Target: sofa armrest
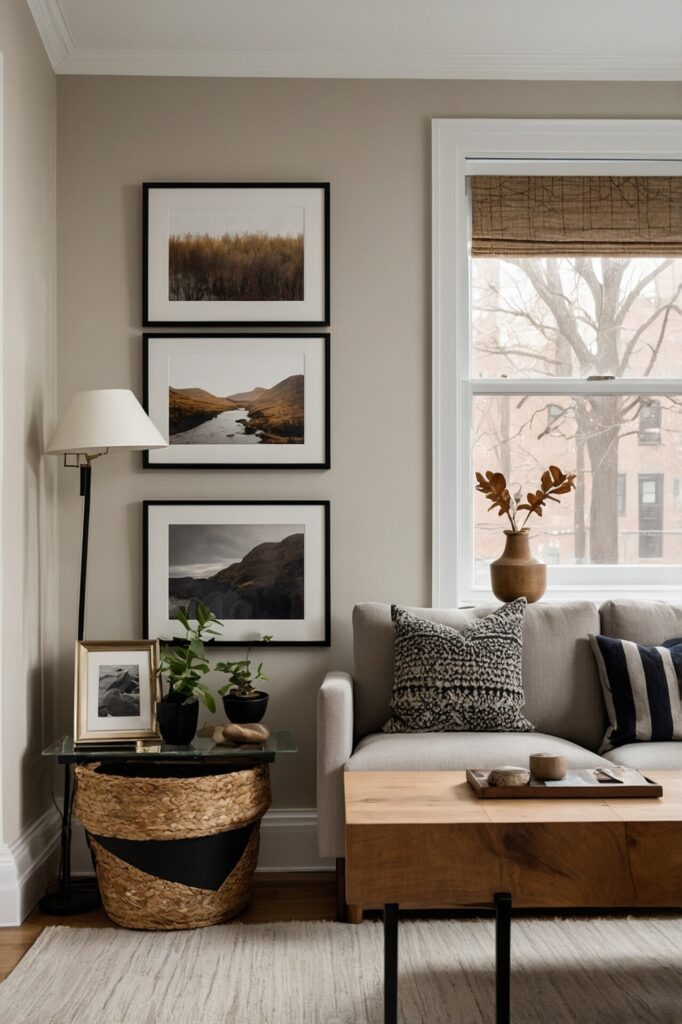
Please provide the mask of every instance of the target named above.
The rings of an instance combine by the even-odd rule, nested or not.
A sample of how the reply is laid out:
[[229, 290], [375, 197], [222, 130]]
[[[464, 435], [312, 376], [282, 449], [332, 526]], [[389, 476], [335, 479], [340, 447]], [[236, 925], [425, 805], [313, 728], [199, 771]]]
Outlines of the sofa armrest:
[[351, 675], [344, 672], [335, 671], [327, 674], [319, 691], [317, 709], [317, 800], [319, 853], [324, 857], [343, 857], [345, 852], [345, 827], [343, 777], [345, 764], [352, 754], [353, 746], [353, 692]]

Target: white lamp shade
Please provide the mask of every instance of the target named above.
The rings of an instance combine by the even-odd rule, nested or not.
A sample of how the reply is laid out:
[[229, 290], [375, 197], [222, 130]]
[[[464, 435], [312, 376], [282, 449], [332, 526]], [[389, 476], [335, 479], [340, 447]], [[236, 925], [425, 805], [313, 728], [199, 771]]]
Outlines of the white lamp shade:
[[148, 416], [131, 391], [126, 389], [100, 389], [80, 392], [74, 395], [68, 408], [58, 425], [46, 449], [49, 454], [88, 454], [110, 449], [134, 451], [167, 447], [167, 442]]

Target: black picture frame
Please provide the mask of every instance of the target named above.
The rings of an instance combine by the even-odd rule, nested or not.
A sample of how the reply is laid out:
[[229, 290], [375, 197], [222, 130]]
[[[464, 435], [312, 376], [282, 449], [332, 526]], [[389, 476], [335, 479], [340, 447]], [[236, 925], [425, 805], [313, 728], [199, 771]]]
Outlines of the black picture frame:
[[[324, 433], [323, 444], [323, 458], [315, 462], [262, 462], [258, 463], [234, 462], [199, 463], [191, 462], [155, 463], [148, 450], [143, 452], [143, 468], [155, 470], [227, 470], [231, 469], [246, 470], [329, 470], [331, 462], [331, 337], [329, 332], [283, 333], [260, 333], [224, 332], [219, 334], [204, 332], [185, 332], [173, 335], [156, 332], [146, 332], [142, 334], [143, 347], [143, 407], [150, 416], [150, 347], [155, 340], [170, 339], [195, 339], [217, 341], [224, 339], [254, 339], [264, 338], [276, 341], [290, 339], [318, 339], [322, 342], [324, 366], [323, 400], [324, 406], [322, 429]], [[165, 430], [157, 422], [157, 426], [165, 436]]]
[[[298, 501], [278, 500], [246, 500], [242, 499], [228, 500], [215, 499], [199, 500], [175, 500], [156, 499], [143, 501], [143, 634], [148, 636], [150, 629], [150, 510], [159, 507], [205, 507], [228, 506], [243, 507], [248, 506], [277, 508], [282, 507], [320, 508], [322, 512], [323, 536], [323, 561], [324, 581], [322, 589], [323, 609], [323, 634], [319, 639], [301, 640], [278, 640], [275, 635], [266, 645], [263, 641], [247, 639], [225, 640], [217, 638], [211, 641], [211, 646], [230, 647], [329, 647], [331, 643], [330, 519], [330, 501], [325, 499], [303, 499]], [[248, 620], [234, 620], [243, 622]]]
[[[251, 327], [255, 328], [290, 327], [328, 327], [330, 323], [330, 182], [143, 182], [142, 286], [142, 324], [144, 328], [200, 326], [204, 328], [232, 327], [237, 328]], [[149, 193], [155, 189], [224, 189], [280, 189], [284, 190], [319, 189], [323, 191], [323, 262], [324, 314], [322, 319], [279, 319], [249, 320], [229, 319], [199, 320], [188, 319], [182, 320], [150, 317], [149, 266], [150, 235], [149, 230]]]

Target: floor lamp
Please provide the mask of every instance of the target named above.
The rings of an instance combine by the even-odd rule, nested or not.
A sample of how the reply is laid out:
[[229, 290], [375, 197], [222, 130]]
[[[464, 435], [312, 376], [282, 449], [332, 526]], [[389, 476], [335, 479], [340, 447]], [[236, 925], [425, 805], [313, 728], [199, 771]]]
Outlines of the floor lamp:
[[[63, 456], [65, 466], [78, 469], [80, 474], [80, 493], [83, 499], [83, 513], [77, 634], [78, 640], [84, 640], [89, 531], [93, 460], [114, 451], [136, 451], [167, 447], [167, 442], [149, 418], [131, 391], [126, 389], [86, 390], [76, 394], [59, 423], [46, 449], [46, 453]], [[64, 802], [62, 815], [61, 848], [58, 886], [47, 893], [41, 902], [41, 909], [47, 913], [65, 915], [86, 911], [98, 905], [99, 897], [96, 886], [76, 884], [71, 880], [70, 863], [72, 791], [70, 765], [65, 763]]]

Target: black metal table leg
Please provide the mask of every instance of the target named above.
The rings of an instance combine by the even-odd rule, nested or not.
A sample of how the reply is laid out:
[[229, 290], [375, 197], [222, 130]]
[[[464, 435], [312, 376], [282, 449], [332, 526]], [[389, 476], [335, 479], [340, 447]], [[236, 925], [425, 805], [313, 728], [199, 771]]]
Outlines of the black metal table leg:
[[71, 845], [73, 790], [71, 782], [71, 766], [67, 761], [64, 765], [64, 782], [60, 845], [60, 857], [58, 883], [56, 888], [48, 891], [39, 903], [43, 913], [64, 916], [86, 912], [98, 907], [101, 901], [96, 881], [90, 878], [74, 883], [71, 877]]
[[495, 897], [496, 923], [496, 1024], [510, 1024], [511, 946], [511, 913], [512, 901], [510, 893], [497, 893]]
[[64, 764], [64, 780], [63, 803], [61, 830], [59, 876], [59, 888], [60, 896], [65, 897], [68, 893], [70, 878], [71, 829], [72, 807], [71, 765]]
[[398, 965], [398, 904], [386, 904], [384, 910], [384, 1024], [397, 1024]]

